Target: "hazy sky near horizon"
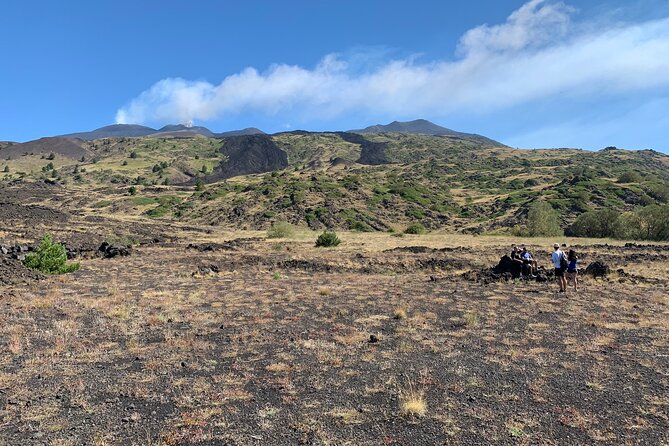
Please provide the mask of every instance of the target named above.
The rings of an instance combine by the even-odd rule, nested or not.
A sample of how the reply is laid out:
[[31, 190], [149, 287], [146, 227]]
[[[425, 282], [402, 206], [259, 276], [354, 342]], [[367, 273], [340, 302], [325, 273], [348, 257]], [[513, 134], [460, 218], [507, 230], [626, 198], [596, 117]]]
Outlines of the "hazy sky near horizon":
[[392, 121], [425, 118], [451, 129], [482, 134], [516, 147], [578, 147], [595, 150], [610, 145], [632, 149], [652, 148], [669, 152], [669, 0], [533, 0], [411, 1], [218, 1], [53, 1], [9, 0], [0, 5], [3, 66], [0, 70], [0, 140], [24, 141], [44, 136], [89, 130], [115, 122], [155, 126], [192, 121], [218, 131], [256, 126], [270, 133], [294, 129], [343, 130]]

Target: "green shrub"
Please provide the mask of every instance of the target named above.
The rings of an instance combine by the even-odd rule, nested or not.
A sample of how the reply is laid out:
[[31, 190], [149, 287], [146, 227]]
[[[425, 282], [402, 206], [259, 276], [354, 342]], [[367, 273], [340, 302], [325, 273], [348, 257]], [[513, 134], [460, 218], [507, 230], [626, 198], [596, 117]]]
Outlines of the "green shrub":
[[618, 236], [621, 232], [621, 222], [619, 217], [619, 213], [611, 209], [603, 209], [601, 210], [586, 212], [580, 215], [571, 226], [571, 231], [575, 236], [580, 237], [613, 238]]
[[426, 231], [426, 229], [422, 224], [418, 223], [414, 223], [410, 225], [405, 229], [404, 233], [409, 234], [416, 234], [414, 235], [424, 234]]
[[663, 241], [669, 240], [669, 205], [651, 205], [642, 208], [635, 212], [638, 222], [638, 226], [639, 236], [635, 238], [646, 240]]
[[338, 237], [334, 231], [326, 231], [321, 234], [317, 238], [315, 246], [318, 247], [333, 247], [338, 245], [342, 242]]
[[103, 208], [112, 205], [112, 202], [108, 200], [102, 200], [98, 202], [93, 204], [92, 207], [95, 208]]
[[58, 274], [74, 272], [79, 269], [80, 263], [67, 263], [67, 253], [64, 246], [54, 242], [51, 235], [46, 234], [41, 241], [39, 246], [36, 251], [27, 255], [23, 263], [29, 268], [38, 270], [47, 274]]
[[294, 236], [295, 232], [295, 226], [285, 221], [279, 221], [272, 224], [270, 228], [267, 231], [267, 238], [288, 238]]
[[198, 178], [195, 183], [195, 190], [198, 191], [203, 191], [205, 188], [204, 183], [202, 179]]
[[533, 203], [529, 210], [528, 215], [527, 231], [529, 236], [533, 237], [542, 236], [553, 236], [562, 235], [563, 232], [560, 226], [560, 220], [559, 215], [555, 209], [548, 203], [543, 201], [538, 201]]
[[664, 203], [669, 203], [669, 185], [661, 184], [657, 184], [651, 186], [648, 190], [648, 194], [653, 198], [659, 202]]
[[373, 232], [374, 230], [368, 223], [361, 221], [356, 220], [350, 223], [351, 230], [359, 232]]
[[579, 216], [572, 226], [571, 231], [575, 236], [598, 237], [610, 237], [622, 239], [665, 241], [669, 240], [669, 205], [651, 205], [639, 208], [632, 212], [627, 212], [622, 214], [610, 209], [588, 212]]
[[641, 181], [641, 176], [638, 172], [632, 171], [625, 171], [625, 172], [618, 176], [618, 183], [637, 183]]

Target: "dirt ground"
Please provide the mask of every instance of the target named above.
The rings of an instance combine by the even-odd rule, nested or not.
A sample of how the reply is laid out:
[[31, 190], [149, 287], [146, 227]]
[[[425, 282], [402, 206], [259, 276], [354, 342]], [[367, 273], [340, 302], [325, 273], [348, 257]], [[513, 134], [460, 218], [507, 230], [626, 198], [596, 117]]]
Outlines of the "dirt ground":
[[[627, 245], [622, 242], [572, 240], [584, 266], [596, 259], [606, 261], [614, 272], [606, 279], [583, 278], [579, 291], [558, 295], [555, 284], [516, 281], [482, 284], [464, 273], [493, 266], [517, 239], [434, 234], [398, 237], [387, 234], [339, 234], [344, 243], [333, 249], [314, 248], [315, 233], [303, 232], [288, 240], [267, 240], [263, 233], [234, 233], [201, 228], [153, 228], [145, 231], [145, 243], [134, 246], [131, 257], [104, 259], [84, 255], [79, 272], [0, 287], [0, 446], [15, 445], [669, 445], [669, 248], [665, 245]], [[93, 222], [55, 233], [92, 246], [95, 238], [133, 227], [128, 221], [111, 231]], [[0, 241], [29, 240], [34, 232], [17, 224], [0, 233]], [[551, 240], [527, 240], [542, 265], [547, 265]], [[149, 233], [162, 233], [160, 240], [152, 240]]]

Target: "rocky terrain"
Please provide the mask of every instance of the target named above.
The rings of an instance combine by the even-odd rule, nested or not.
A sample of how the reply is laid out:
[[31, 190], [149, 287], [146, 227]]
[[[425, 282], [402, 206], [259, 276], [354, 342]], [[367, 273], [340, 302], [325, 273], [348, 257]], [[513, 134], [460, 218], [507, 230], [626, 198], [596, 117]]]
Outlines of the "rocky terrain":
[[[566, 240], [581, 256], [581, 290], [559, 296], [553, 283], [488, 274], [513, 243], [525, 242], [546, 269], [552, 240], [470, 236], [441, 233], [398, 237], [389, 234], [341, 233], [342, 245], [332, 249], [314, 248], [315, 232], [302, 231], [289, 238], [270, 239], [262, 232], [244, 232], [123, 217], [100, 219], [70, 214], [55, 220], [34, 206], [3, 214], [0, 244], [9, 249], [0, 258], [0, 332], [0, 437], [5, 444], [57, 445], [297, 445], [561, 444], [661, 444], [669, 439], [669, 300], [669, 245]], [[11, 257], [17, 246], [33, 247], [44, 230], [53, 233], [82, 265], [76, 273], [47, 277], [28, 270]], [[609, 272], [597, 278], [584, 272], [599, 261]], [[125, 255], [106, 256], [113, 248], [132, 247]], [[23, 199], [46, 193], [38, 189], [24, 192]]]
[[[466, 235], [440, 231], [419, 235], [380, 232], [340, 232], [341, 246], [326, 249], [313, 246], [318, 233], [303, 226], [285, 238], [269, 238], [266, 232], [226, 228], [230, 220], [258, 228], [265, 224], [254, 220], [255, 197], [280, 197], [290, 191], [298, 207], [300, 191], [334, 200], [325, 172], [288, 171], [210, 184], [198, 191], [195, 186], [138, 185], [134, 196], [126, 183], [101, 182], [106, 158], [122, 154], [129, 164], [137, 161], [119, 141], [91, 147], [101, 159], [87, 165], [91, 189], [64, 175], [59, 181], [9, 180], [0, 185], [0, 344], [0, 444], [61, 445], [279, 445], [590, 444], [661, 444], [669, 440], [669, 300], [669, 244], [561, 238], [580, 254], [580, 291], [557, 294], [548, 258], [554, 239]], [[48, 232], [65, 245], [68, 255], [82, 267], [71, 275], [47, 276], [24, 267], [20, 260]], [[541, 264], [540, 276], [526, 280], [500, 268], [500, 259], [519, 243], [525, 243]], [[270, 143], [286, 153], [288, 165], [294, 165], [296, 152], [284, 149], [294, 139], [326, 137], [294, 134], [259, 138], [258, 146], [241, 146], [240, 152]], [[328, 133], [348, 159], [361, 156], [355, 144]], [[238, 221], [217, 202], [229, 194], [248, 199], [235, 205]], [[342, 179], [343, 188], [364, 198], [363, 185]], [[216, 145], [198, 137], [197, 153], [209, 154]], [[199, 218], [174, 218], [168, 213], [194, 210]], [[317, 220], [337, 226], [336, 213], [323, 213]], [[363, 213], [369, 223], [383, 229], [384, 218]], [[324, 146], [310, 156], [323, 160], [330, 150]], [[143, 138], [128, 147], [151, 143]], [[298, 188], [302, 180], [315, 190]]]

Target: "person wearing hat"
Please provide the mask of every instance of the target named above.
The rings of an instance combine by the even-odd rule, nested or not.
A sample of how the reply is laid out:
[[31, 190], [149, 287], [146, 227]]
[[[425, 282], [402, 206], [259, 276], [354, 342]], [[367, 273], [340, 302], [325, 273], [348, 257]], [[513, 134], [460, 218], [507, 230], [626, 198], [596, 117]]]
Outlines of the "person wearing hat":
[[553, 245], [554, 251], [552, 254], [552, 262], [555, 269], [555, 274], [558, 282], [559, 288], [559, 293], [566, 293], [566, 289], [567, 285], [565, 276], [565, 272], [568, 264], [568, 262], [564, 253], [560, 248], [560, 244], [556, 243]]

